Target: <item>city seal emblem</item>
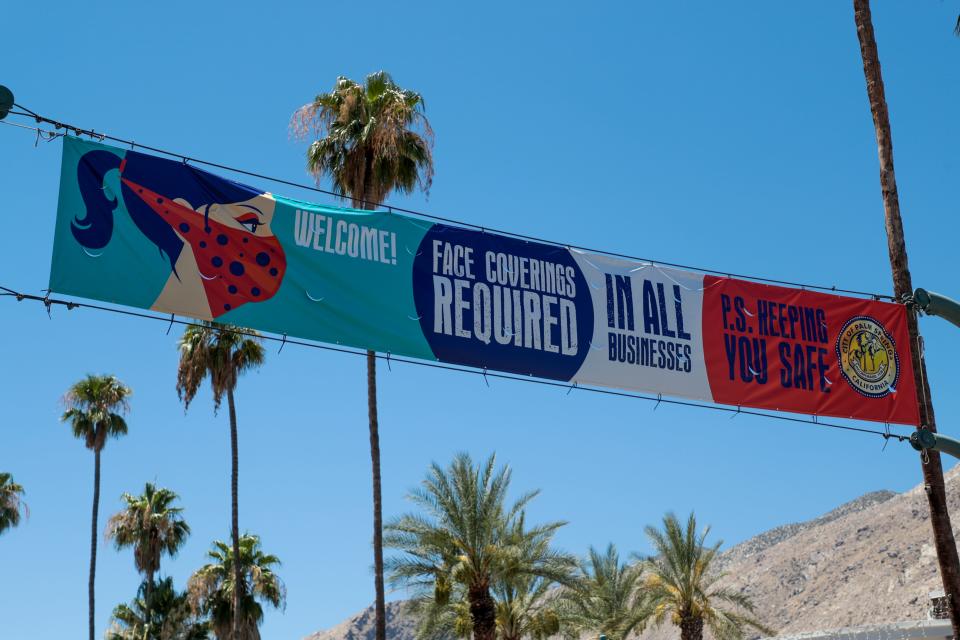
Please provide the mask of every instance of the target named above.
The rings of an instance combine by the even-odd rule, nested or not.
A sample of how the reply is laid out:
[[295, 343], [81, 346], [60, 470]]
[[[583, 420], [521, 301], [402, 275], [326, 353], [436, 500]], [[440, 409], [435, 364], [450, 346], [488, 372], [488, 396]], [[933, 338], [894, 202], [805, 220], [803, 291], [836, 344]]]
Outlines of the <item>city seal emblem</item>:
[[893, 338], [876, 319], [866, 316], [856, 316], [846, 322], [839, 333], [836, 345], [836, 351], [842, 373], [847, 382], [860, 394], [872, 398], [880, 398], [895, 393], [899, 375], [899, 361]]

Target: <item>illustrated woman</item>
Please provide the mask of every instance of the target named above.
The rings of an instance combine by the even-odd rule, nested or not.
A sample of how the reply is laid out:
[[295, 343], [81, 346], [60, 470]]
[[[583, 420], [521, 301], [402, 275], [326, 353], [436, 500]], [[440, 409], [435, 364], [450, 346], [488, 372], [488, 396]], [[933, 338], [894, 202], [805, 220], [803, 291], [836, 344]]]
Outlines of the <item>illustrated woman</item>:
[[212, 320], [244, 304], [267, 300], [276, 294], [285, 272], [286, 260], [282, 247], [270, 229], [276, 203], [272, 196], [241, 184], [218, 177], [184, 163], [130, 151], [122, 158], [108, 151], [97, 150], [84, 153], [78, 165], [78, 182], [86, 211], [71, 223], [73, 237], [91, 256], [110, 243], [118, 201], [103, 184], [109, 171], [119, 170], [123, 203], [137, 229], [158, 248], [160, 257], [170, 265], [170, 275], [151, 309]]

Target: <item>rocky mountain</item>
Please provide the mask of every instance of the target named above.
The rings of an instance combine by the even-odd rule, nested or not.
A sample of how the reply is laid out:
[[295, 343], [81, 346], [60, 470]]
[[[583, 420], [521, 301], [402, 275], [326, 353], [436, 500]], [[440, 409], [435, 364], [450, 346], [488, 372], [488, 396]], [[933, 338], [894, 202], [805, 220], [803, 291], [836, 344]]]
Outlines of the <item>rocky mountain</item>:
[[[933, 546], [926, 499], [921, 485], [900, 495], [889, 491], [872, 492], [845, 504], [813, 520], [781, 526], [755, 536], [725, 551], [719, 560], [726, 584], [750, 595], [763, 622], [785, 634], [927, 618], [930, 592], [941, 588]], [[372, 607], [331, 629], [314, 633], [304, 640], [374, 640]], [[389, 640], [414, 640], [415, 621], [402, 611], [402, 602], [388, 603], [387, 632]], [[948, 503], [956, 528], [960, 515], [960, 465], [946, 474]], [[673, 640], [680, 637], [678, 630], [666, 627], [646, 631], [639, 640]]]

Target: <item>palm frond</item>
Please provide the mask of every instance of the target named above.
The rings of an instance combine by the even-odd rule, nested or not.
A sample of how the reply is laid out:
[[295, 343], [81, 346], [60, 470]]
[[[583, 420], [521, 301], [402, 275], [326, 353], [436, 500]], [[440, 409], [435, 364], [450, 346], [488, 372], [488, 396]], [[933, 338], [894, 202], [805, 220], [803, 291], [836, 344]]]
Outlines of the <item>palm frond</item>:
[[314, 138], [307, 151], [307, 170], [318, 182], [325, 177], [330, 179], [334, 191], [342, 196], [351, 198], [355, 207], [371, 208], [380, 203], [394, 190], [407, 193], [416, 188], [429, 192], [434, 172], [432, 154], [434, 134], [424, 113], [424, 101], [419, 93], [399, 87], [385, 71], [378, 71], [367, 76], [363, 85], [342, 76], [338, 78], [331, 92], [316, 96], [313, 101], [295, 111], [290, 122], [290, 134], [297, 139]]
[[110, 437], [118, 437], [127, 433], [127, 425], [123, 417], [129, 410], [129, 400], [132, 390], [112, 375], [88, 375], [70, 387], [62, 399], [66, 409], [61, 417], [61, 422], [68, 422], [75, 437], [84, 441], [86, 447], [95, 451], [101, 451]]
[[19, 525], [22, 516], [29, 517], [29, 509], [23, 498], [25, 491], [23, 486], [14, 482], [12, 474], [5, 472], [0, 472], [0, 534], [9, 529]]
[[[647, 527], [646, 532], [657, 554], [646, 561], [648, 575], [644, 585], [644, 598], [650, 610], [653, 623], [659, 626], [669, 618], [674, 625], [698, 620], [706, 625], [717, 640], [742, 640], [748, 626], [772, 635], [773, 631], [750, 615], [754, 610], [753, 604], [746, 594], [715, 586], [723, 574], [715, 570], [713, 565], [719, 552], [721, 541], [709, 546], [705, 542], [711, 528], [698, 529], [695, 516], [692, 512], [683, 525], [672, 512], [664, 516], [661, 529]], [[721, 604], [733, 605], [734, 610], [722, 608]]]
[[[263, 618], [262, 602], [283, 610], [286, 603], [286, 587], [272, 569], [281, 563], [276, 556], [263, 553], [258, 536], [246, 534], [240, 537], [239, 545], [240, 549], [239, 560], [242, 582], [239, 586], [240, 607], [239, 611], [241, 634], [244, 638], [259, 638], [258, 628]], [[216, 636], [222, 640], [231, 637], [234, 615], [232, 600], [235, 587], [233, 564], [235, 560], [230, 545], [218, 540], [213, 542], [207, 556], [213, 561], [197, 570], [189, 580], [188, 587], [191, 602], [196, 609], [210, 618], [212, 630]]]
[[241, 375], [262, 365], [265, 360], [265, 353], [258, 333], [240, 327], [205, 321], [202, 325], [192, 325], [186, 328], [178, 346], [180, 354], [177, 376], [176, 389], [186, 411], [198, 392], [204, 380], [209, 379], [214, 400], [214, 409], [216, 414], [227, 391], [234, 390]]

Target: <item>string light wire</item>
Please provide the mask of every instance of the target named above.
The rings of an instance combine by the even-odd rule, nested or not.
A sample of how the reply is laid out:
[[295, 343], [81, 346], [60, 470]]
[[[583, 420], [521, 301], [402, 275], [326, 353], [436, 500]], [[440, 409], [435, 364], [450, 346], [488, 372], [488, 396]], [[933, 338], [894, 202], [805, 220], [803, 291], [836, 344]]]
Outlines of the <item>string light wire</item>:
[[[900, 442], [909, 441], [909, 436], [891, 433], [887, 426], [884, 431], [861, 427], [825, 422], [816, 418], [810, 419], [743, 409], [739, 406], [735, 407], [707, 404], [691, 401], [665, 398], [660, 394], [653, 396], [563, 382], [512, 374], [495, 372], [488, 369], [476, 369], [447, 364], [377, 353], [375, 357], [388, 363], [399, 363], [481, 376], [489, 383], [489, 378], [536, 384], [566, 390], [568, 395], [574, 390], [655, 403], [654, 410], [661, 404], [668, 404], [723, 412], [735, 417], [739, 415], [754, 416], [787, 422], [879, 436], [886, 441], [894, 439]], [[25, 293], [0, 285], [0, 297], [11, 297], [18, 301], [35, 301], [43, 304], [49, 314], [53, 306], [62, 306], [70, 310], [80, 308], [163, 322], [170, 326], [198, 327], [207, 326], [191, 320], [179, 319], [172, 315], [167, 316], [51, 297], [49, 293], [44, 296]], [[288, 344], [338, 353], [366, 357], [367, 351], [294, 339], [286, 335], [278, 336], [222, 326], [214, 326], [217, 331], [233, 333], [280, 344], [281, 349]]]
[[[815, 285], [749, 275], [737, 274], [719, 270], [662, 261], [555, 241], [534, 236], [482, 226], [472, 223], [377, 202], [358, 199], [362, 203], [427, 219], [539, 243], [657, 265], [700, 272], [717, 276], [743, 279], [764, 283], [854, 295], [873, 299], [895, 301], [894, 296], [840, 288], [833, 286]], [[344, 194], [325, 189], [230, 166], [139, 143], [90, 129], [83, 128], [41, 115], [19, 104], [14, 105], [24, 111], [9, 111], [11, 115], [29, 118], [36, 122], [52, 125], [57, 131], [34, 129], [47, 135], [64, 136], [60, 129], [101, 141], [107, 140], [129, 146], [133, 151], [137, 148], [189, 162], [279, 184], [324, 194], [337, 198], [343, 198]]]

